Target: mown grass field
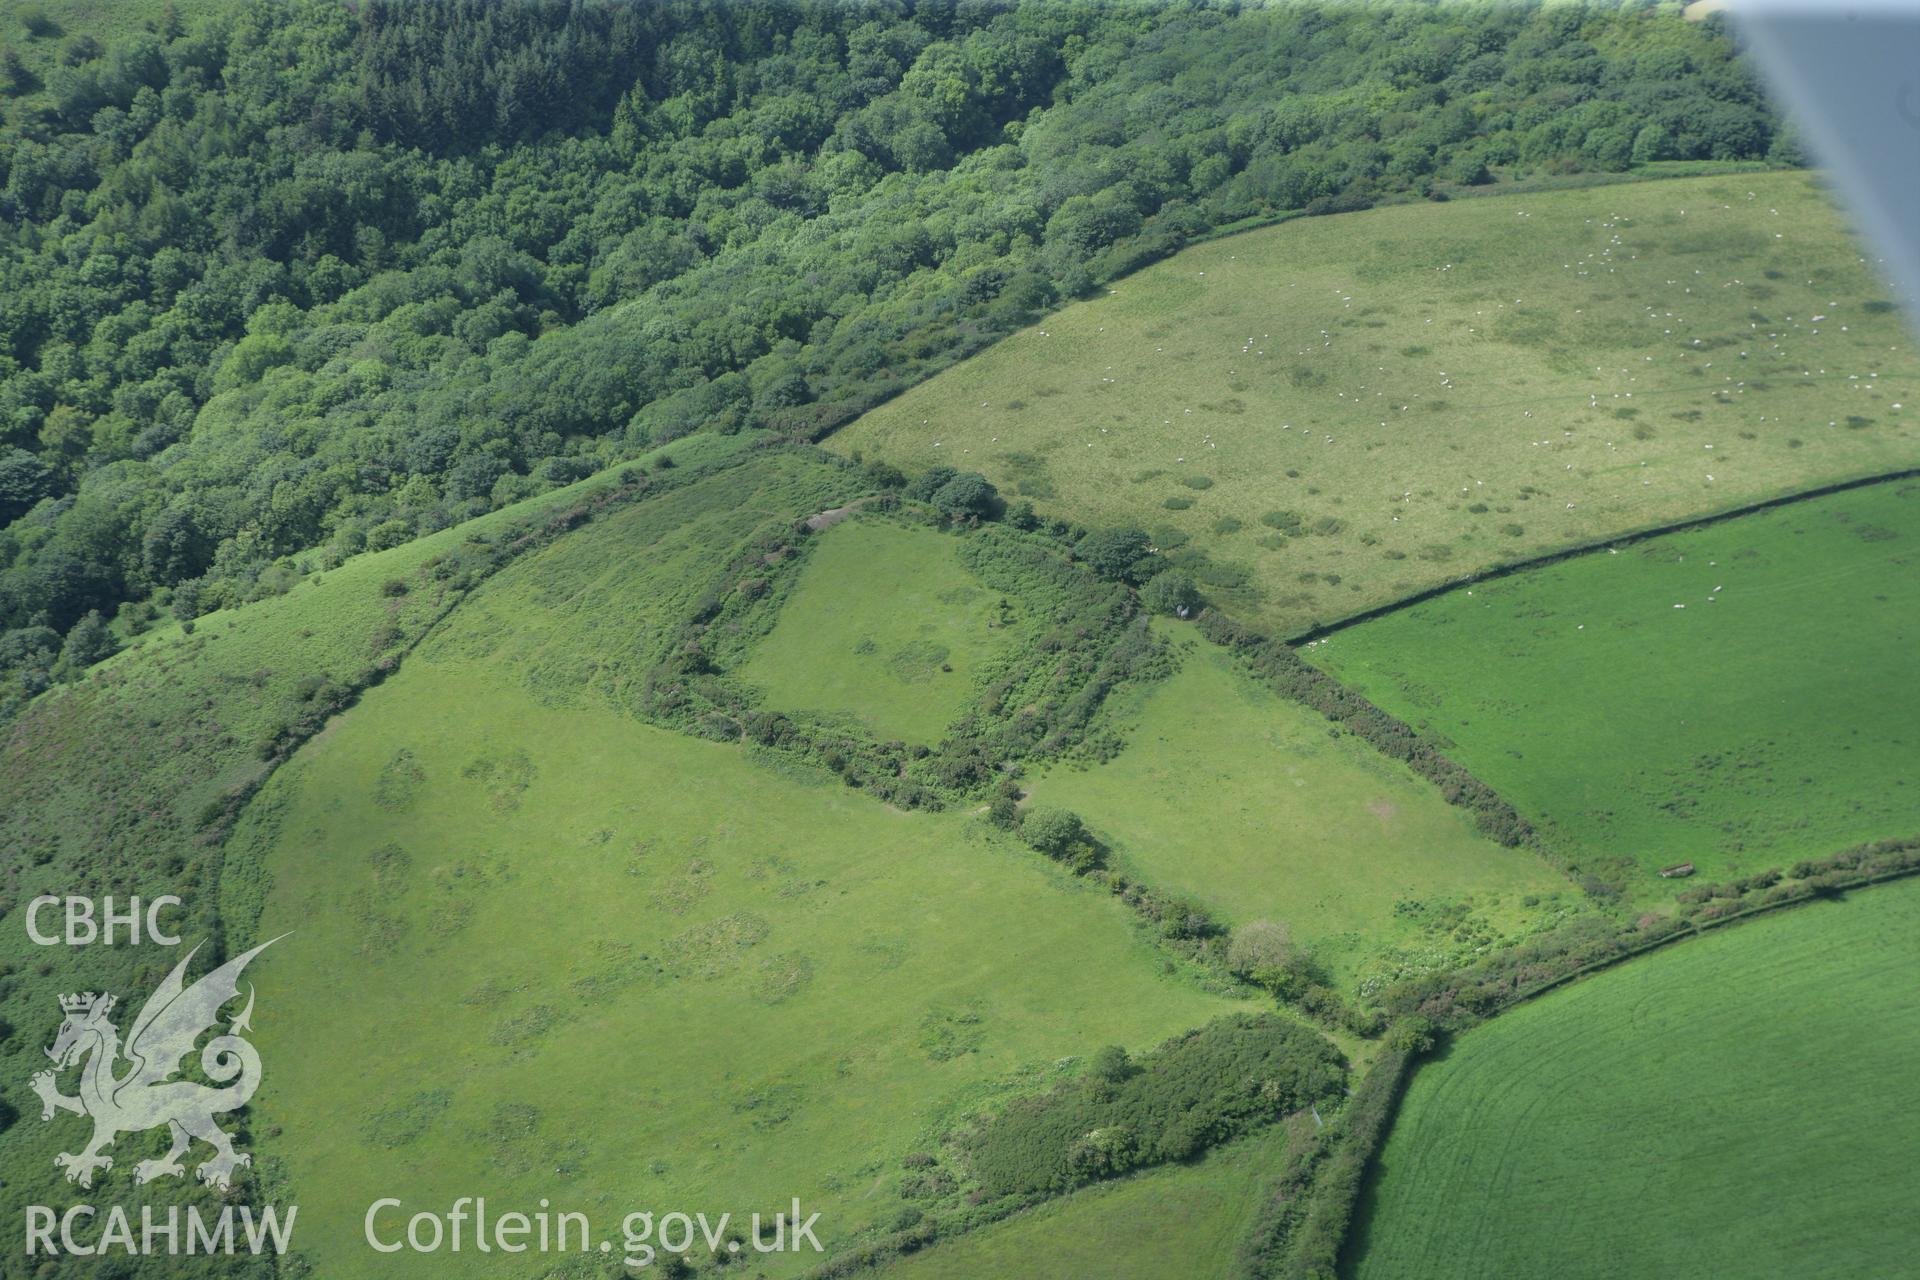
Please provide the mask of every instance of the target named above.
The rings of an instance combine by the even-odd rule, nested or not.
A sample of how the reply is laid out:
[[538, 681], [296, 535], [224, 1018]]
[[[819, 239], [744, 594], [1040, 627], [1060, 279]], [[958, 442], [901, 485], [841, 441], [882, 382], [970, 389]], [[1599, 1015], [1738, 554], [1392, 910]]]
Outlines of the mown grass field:
[[1920, 361], [1881, 281], [1810, 174], [1788, 172], [1707, 177], [1392, 208], [1295, 222], [1194, 247], [1020, 333], [868, 414], [829, 441], [917, 472], [937, 463], [976, 469], [1039, 508], [1091, 525], [1130, 522], [1204, 549], [1215, 565], [1203, 586], [1235, 615], [1293, 634], [1499, 563], [1920, 460]]
[[983, 666], [1003, 648], [1020, 621], [1010, 602], [990, 591], [959, 562], [954, 538], [935, 531], [858, 517], [840, 522], [818, 536], [796, 587], [784, 602], [773, 630], [755, 648], [737, 675], [762, 691], [768, 709], [835, 718], [850, 717], [876, 738], [934, 742], [968, 702]]
[[1112, 711], [1127, 747], [1107, 764], [1055, 768], [1031, 786], [1033, 802], [1079, 811], [1114, 848], [1120, 865], [1150, 885], [1192, 896], [1231, 924], [1266, 918], [1284, 923], [1345, 982], [1447, 964], [1530, 921], [1571, 908], [1578, 895], [1558, 873], [1528, 851], [1504, 849], [1479, 835], [1465, 811], [1448, 806], [1433, 787], [1351, 736], [1335, 736], [1319, 714], [1279, 697], [1237, 667], [1227, 652], [1174, 624], [1166, 629], [1180, 647], [1180, 668], [1167, 680], [1131, 692]]
[[[675, 529], [714, 539], [708, 562], [757, 517], [737, 478], [749, 470], [792, 499], [775, 457], [675, 494], [702, 511], [620, 512], [499, 573], [386, 681], [275, 775], [229, 846], [228, 911], [264, 935], [296, 930], [263, 960], [261, 1053], [274, 1066], [255, 1108], [301, 1205], [301, 1242], [321, 1275], [414, 1274], [413, 1263], [374, 1255], [359, 1239], [369, 1188], [431, 1206], [484, 1187], [490, 1204], [567, 1204], [611, 1225], [633, 1207], [767, 1212], [796, 1195], [821, 1214], [821, 1239], [838, 1242], [901, 1213], [902, 1156], [932, 1143], [949, 1109], [977, 1100], [1010, 1079], [1114, 1042], [1143, 1049], [1238, 1005], [1179, 977], [1122, 906], [967, 814], [901, 814], [822, 776], [645, 725], [620, 710], [622, 663], [601, 615], [620, 610], [637, 659], [658, 621], [645, 605], [686, 570], [672, 550], [649, 552]], [[597, 663], [585, 695], [558, 700], [540, 675]], [[512, 1260], [466, 1253], [435, 1274], [522, 1274]], [[366, 1046], [342, 1072], [339, 1046]]]
[[1461, 1038], [1448, 1054], [1417, 1071], [1380, 1161], [1379, 1175], [1352, 1250], [1360, 1280], [1466, 1276], [1894, 1276], [1912, 1273], [1913, 1152], [1920, 1143], [1920, 1001], [1910, 977], [1920, 959], [1920, 883], [1908, 881], [1854, 892], [1845, 902], [1810, 905], [1682, 943], [1514, 1010]]
[[1304, 1118], [1293, 1125], [1275, 1125], [1189, 1165], [1162, 1167], [1113, 1184], [1093, 1186], [897, 1262], [875, 1273], [887, 1280], [965, 1280], [1017, 1276], [1030, 1280], [1160, 1280], [1171, 1275], [1200, 1280], [1233, 1276], [1235, 1260], [1286, 1152], [1290, 1132], [1312, 1121]]
[[1576, 857], [1647, 892], [1661, 887], [1660, 867], [1691, 860], [1707, 878], [1744, 874], [1920, 827], [1920, 783], [1913, 770], [1920, 737], [1920, 482], [1892, 482], [1793, 504], [1480, 583], [1343, 631], [1308, 650], [1309, 656], [1395, 714], [1446, 739], [1448, 752], [1540, 822]]

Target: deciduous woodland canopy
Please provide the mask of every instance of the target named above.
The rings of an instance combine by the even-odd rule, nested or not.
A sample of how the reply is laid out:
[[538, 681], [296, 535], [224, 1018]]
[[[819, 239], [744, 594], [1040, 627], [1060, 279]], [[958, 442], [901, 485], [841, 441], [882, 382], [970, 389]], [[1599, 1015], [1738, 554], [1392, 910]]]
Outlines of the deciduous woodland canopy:
[[680, 3], [256, 0], [189, 26], [173, 13], [107, 45], [38, 16], [0, 34], [0, 698], [0, 714], [111, 646], [93, 611], [136, 631], [163, 605], [182, 617], [282, 589], [303, 571], [452, 524], [692, 431], [761, 428], [810, 439], [1052, 306], [1220, 226], [1290, 211], [1329, 212], [1526, 173], [1619, 170], [1659, 159], [1796, 159], [1718, 19], [1695, 25], [1639, 4], [1605, 7], [1025, 3]]

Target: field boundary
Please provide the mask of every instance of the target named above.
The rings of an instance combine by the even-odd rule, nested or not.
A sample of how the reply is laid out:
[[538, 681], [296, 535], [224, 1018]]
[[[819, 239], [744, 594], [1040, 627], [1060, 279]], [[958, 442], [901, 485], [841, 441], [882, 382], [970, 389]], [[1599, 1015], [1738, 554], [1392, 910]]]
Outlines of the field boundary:
[[[1134, 261], [1109, 274], [1099, 274], [1086, 292], [1063, 296], [1025, 322], [1000, 333], [978, 333], [952, 351], [952, 358], [917, 378], [891, 386], [873, 387], [871, 393], [847, 402], [850, 413], [803, 433], [801, 439], [816, 446], [868, 415], [957, 366], [1041, 324], [1069, 307], [1101, 297], [1099, 289], [1121, 282], [1196, 247], [1310, 218], [1338, 217], [1427, 202], [1433, 197], [1398, 191], [1360, 208], [1309, 214], [1304, 207], [1248, 217], [1192, 234], [1165, 253], [1142, 252]], [[1693, 171], [1636, 171], [1558, 175], [1471, 187], [1447, 187], [1444, 192], [1447, 201], [1508, 198], [1562, 191], [1766, 172], [1819, 172], [1810, 166], [1779, 165], [1763, 161], [1702, 161], [1701, 165], [1720, 166]]]
[[1894, 471], [1858, 476], [1685, 519], [1637, 529], [1463, 575], [1390, 602], [1281, 638], [1283, 644], [1297, 647], [1476, 584], [1618, 548], [1807, 501], [1869, 487], [1920, 478], [1920, 467], [1909, 467]]
[[[1649, 168], [1569, 174], [1550, 174], [1471, 186], [1437, 184], [1432, 188], [1446, 201], [1515, 197], [1682, 179], [1738, 176], [1743, 174], [1812, 171], [1810, 166], [1774, 163], [1769, 161], [1705, 161], [1654, 162], [1661, 165], [1696, 165], [1700, 168]], [[1304, 207], [1265, 215], [1256, 215], [1198, 233], [1186, 241], [1182, 248], [1211, 243], [1247, 232], [1267, 229], [1309, 216], [1339, 216], [1331, 214], [1308, 215]], [[1391, 193], [1363, 209], [1341, 211], [1355, 213], [1432, 201], [1436, 197], [1409, 191]]]
[[1777, 901], [1759, 903], [1729, 914], [1703, 921], [1687, 920], [1688, 927], [1645, 942], [1631, 949], [1612, 956], [1597, 959], [1571, 972], [1554, 977], [1515, 995], [1486, 1020], [1578, 981], [1673, 944], [1703, 937], [1719, 929], [1748, 922], [1758, 917], [1804, 906], [1815, 901], [1834, 901], [1833, 894], [1842, 894], [1920, 875], [1920, 863], [1878, 872], [1833, 885], [1824, 891], [1808, 889]]
[[[197, 842], [219, 850], [213, 867], [212, 894], [218, 902], [230, 852], [226, 847], [245, 810], [284, 764], [391, 675], [487, 581], [527, 555], [550, 546], [573, 530], [640, 499], [657, 496], [743, 464], [746, 456], [723, 459], [711, 466], [670, 472], [667, 476], [647, 472], [637, 462], [621, 465], [611, 483], [596, 483], [605, 475], [592, 477], [574, 502], [547, 502], [502, 527], [498, 540], [484, 545], [487, 553], [478, 558], [471, 580], [447, 593], [417, 632], [376, 663], [355, 674], [352, 682], [343, 686], [341, 696], [310, 723], [289, 729], [252, 773], [210, 800], [200, 815]], [[215, 954], [221, 954], [231, 922], [216, 914]], [[416, 578], [426, 571], [423, 562], [408, 574]], [[250, 931], [258, 922], [250, 920], [245, 923]], [[632, 480], [618, 473], [636, 472]]]
[[[1362, 1162], [1360, 1176], [1326, 1185], [1317, 1177], [1308, 1189], [1300, 1218], [1338, 1223], [1342, 1232], [1329, 1255], [1326, 1241], [1300, 1235], [1277, 1246], [1270, 1242], [1267, 1269], [1251, 1265], [1245, 1274], [1253, 1278], [1347, 1275], [1355, 1259], [1351, 1256], [1353, 1211], [1378, 1175], [1376, 1159], [1397, 1118], [1397, 1104], [1443, 1036], [1451, 1037], [1469, 1031], [1546, 994], [1671, 945], [1704, 937], [1711, 932], [1815, 901], [1834, 901], [1835, 895], [1920, 875], [1920, 860], [1869, 871], [1853, 878], [1800, 883], [1790, 895], [1703, 920], [1686, 919], [1683, 927], [1648, 939], [1622, 951], [1590, 960], [1569, 971], [1507, 995], [1484, 1016], [1465, 1026], [1432, 1028], [1417, 1014], [1396, 1024], [1395, 1032], [1421, 1043], [1398, 1067], [1391, 1110], [1380, 1125], [1340, 1135], [1351, 1139], [1339, 1153], [1349, 1169], [1356, 1157]], [[1360, 1086], [1365, 1089], [1383, 1066], [1377, 1063]], [[1260, 1257], [1259, 1241], [1249, 1241], [1248, 1253]], [[1284, 1179], [1273, 1195], [1284, 1196], [1288, 1189]], [[1915, 844], [1919, 838], [1889, 843]]]

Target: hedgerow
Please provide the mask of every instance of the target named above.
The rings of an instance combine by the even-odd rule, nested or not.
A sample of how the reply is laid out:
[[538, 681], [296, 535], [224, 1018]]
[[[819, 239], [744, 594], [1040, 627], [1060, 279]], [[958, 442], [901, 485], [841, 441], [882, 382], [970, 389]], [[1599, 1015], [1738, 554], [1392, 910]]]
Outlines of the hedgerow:
[[1369, 1165], [1385, 1137], [1401, 1091], [1435, 1034], [1453, 1034], [1569, 980], [1683, 937], [1754, 914], [1920, 872], [1920, 836], [1863, 843], [1825, 857], [1798, 861], [1786, 874], [1772, 869], [1722, 885], [1697, 886], [1684, 892], [1675, 915], [1648, 914], [1628, 926], [1591, 914], [1494, 954], [1465, 970], [1424, 976], [1388, 990], [1384, 1001], [1396, 1020], [1383, 1041], [1384, 1049], [1339, 1118], [1283, 1169], [1241, 1254], [1239, 1271], [1244, 1280], [1330, 1280], [1339, 1274], [1339, 1260]]
[[1387, 1135], [1400, 1095], [1421, 1052], [1431, 1044], [1426, 1028], [1415, 1019], [1394, 1027], [1382, 1051], [1338, 1117], [1316, 1135], [1315, 1141], [1294, 1154], [1268, 1194], [1254, 1228], [1242, 1248], [1236, 1271], [1244, 1280], [1335, 1280], [1339, 1257], [1370, 1162]]
[[999, 1195], [1059, 1191], [1136, 1168], [1182, 1159], [1301, 1108], [1339, 1097], [1346, 1076], [1339, 1052], [1329, 1041], [1297, 1022], [1270, 1014], [1230, 1016], [1174, 1039], [1133, 1062], [1116, 1049], [1097, 1057], [1095, 1070], [1044, 1095], [1017, 1101], [987, 1121], [966, 1146], [972, 1170], [989, 1192]]
[[1665, 159], [1797, 160], [1722, 25], [1622, 6], [929, 5], [885, 8], [791, 3], [339, 3], [264, 1], [156, 14], [147, 29], [63, 44], [63, 66], [33, 33], [0, 49], [0, 157], [0, 527], [0, 634], [0, 677], [45, 686], [62, 639], [91, 612], [142, 607], [166, 587], [222, 605], [253, 598], [282, 556], [394, 546], [692, 432], [764, 428], [809, 441], [1071, 298], [1228, 226], [1467, 189], [1520, 174], [1621, 171]]
[[1440, 1029], [1460, 1030], [1572, 977], [1618, 961], [1685, 935], [1762, 911], [1833, 894], [1881, 880], [1920, 872], [1920, 836], [1859, 844], [1826, 857], [1795, 863], [1791, 878], [1772, 870], [1723, 887], [1706, 886], [1688, 890], [1675, 914], [1649, 913], [1626, 925], [1598, 915], [1587, 915], [1490, 955], [1465, 970], [1427, 975], [1390, 987], [1381, 1001], [1393, 1016], [1419, 1015]]
[[[832, 721], [760, 708], [727, 674], [771, 627], [808, 557], [814, 533], [804, 517], [775, 525], [750, 540], [721, 565], [681, 626], [664, 659], [648, 672], [639, 706], [648, 719], [705, 737], [738, 738], [806, 760], [880, 799], [904, 808], [938, 809], [1013, 776], [1025, 761], [1115, 750], [1119, 743], [1092, 735], [1097, 713], [1115, 687], [1163, 671], [1164, 654], [1131, 592], [1075, 563], [1047, 534], [978, 523], [977, 516], [883, 493], [859, 499], [859, 519], [894, 518], [954, 527], [960, 561], [989, 589], [1020, 602], [1022, 615], [1037, 624], [1027, 641], [989, 666], [981, 696], [935, 743], [876, 742]], [[939, 468], [916, 482], [923, 491], [945, 492], [957, 475]], [[872, 479], [821, 452], [822, 464], [848, 467], [849, 475]]]
[[1485, 834], [1508, 848], [1535, 843], [1533, 827], [1496, 792], [1419, 735], [1413, 728], [1300, 658], [1289, 646], [1260, 634], [1211, 609], [1203, 610], [1197, 620], [1203, 635], [1235, 652], [1246, 665], [1286, 697], [1314, 709], [1391, 758], [1402, 761], [1421, 776], [1436, 785], [1447, 802], [1467, 809]]

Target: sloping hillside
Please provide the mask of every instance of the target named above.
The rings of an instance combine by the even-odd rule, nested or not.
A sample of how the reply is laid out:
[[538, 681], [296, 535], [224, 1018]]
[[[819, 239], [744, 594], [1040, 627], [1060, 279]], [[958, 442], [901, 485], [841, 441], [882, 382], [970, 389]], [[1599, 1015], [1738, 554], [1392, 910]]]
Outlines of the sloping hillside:
[[1830, 482], [1920, 463], [1920, 359], [1881, 282], [1814, 179], [1801, 172], [1723, 176], [1392, 208], [1285, 224], [1191, 248], [933, 378], [831, 437], [830, 446], [917, 471], [940, 463], [979, 471], [1040, 510], [1090, 525], [1136, 524], [1193, 565], [1204, 589], [1238, 615], [1292, 635], [1500, 563]]

